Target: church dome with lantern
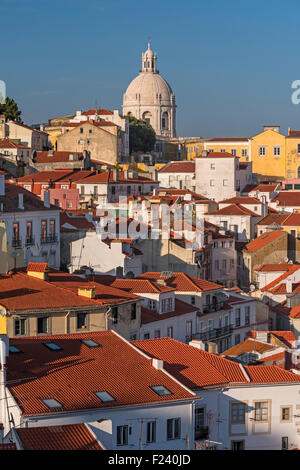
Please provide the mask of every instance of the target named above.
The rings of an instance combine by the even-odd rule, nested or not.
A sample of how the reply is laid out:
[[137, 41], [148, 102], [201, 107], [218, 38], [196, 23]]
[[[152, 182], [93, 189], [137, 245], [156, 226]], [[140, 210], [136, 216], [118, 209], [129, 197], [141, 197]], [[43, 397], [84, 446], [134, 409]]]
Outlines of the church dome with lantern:
[[176, 111], [175, 96], [169, 84], [162, 78], [157, 69], [157, 55], [150, 49], [150, 43], [148, 43], [148, 49], [142, 55], [142, 68], [138, 76], [132, 80], [125, 93], [123, 99], [123, 115], [130, 115], [147, 122], [151, 125], [158, 136], [171, 137], [176, 137]]

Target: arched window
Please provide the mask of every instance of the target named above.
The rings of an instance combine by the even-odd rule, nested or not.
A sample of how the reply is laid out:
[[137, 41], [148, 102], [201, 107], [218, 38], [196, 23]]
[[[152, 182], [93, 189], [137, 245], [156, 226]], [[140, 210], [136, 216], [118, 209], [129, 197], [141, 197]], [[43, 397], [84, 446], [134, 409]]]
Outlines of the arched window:
[[147, 111], [143, 113], [142, 119], [149, 124], [151, 123], [152, 114], [149, 112]]
[[165, 111], [162, 115], [162, 129], [164, 130], [168, 130], [168, 113], [166, 112]]

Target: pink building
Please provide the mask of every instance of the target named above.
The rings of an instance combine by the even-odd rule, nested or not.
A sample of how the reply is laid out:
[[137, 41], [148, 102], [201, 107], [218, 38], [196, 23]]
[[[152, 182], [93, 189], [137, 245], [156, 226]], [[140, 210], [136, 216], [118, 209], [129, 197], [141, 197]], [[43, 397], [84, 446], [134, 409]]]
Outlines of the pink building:
[[[79, 209], [80, 205], [79, 204], [80, 197], [79, 196], [79, 190], [74, 188], [63, 189], [59, 189], [49, 188], [48, 190], [50, 194], [50, 203], [61, 208], [65, 210], [70, 209]], [[47, 189], [42, 189], [41, 194], [41, 199], [44, 200], [44, 193]]]

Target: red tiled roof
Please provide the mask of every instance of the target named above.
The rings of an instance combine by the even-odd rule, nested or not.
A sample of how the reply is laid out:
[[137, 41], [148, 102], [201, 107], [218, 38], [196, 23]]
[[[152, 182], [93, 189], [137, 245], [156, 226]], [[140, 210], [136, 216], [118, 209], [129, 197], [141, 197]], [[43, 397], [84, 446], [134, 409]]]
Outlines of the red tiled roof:
[[273, 213], [269, 213], [268, 215], [259, 221], [258, 225], [268, 225], [275, 224], [282, 225], [282, 224], [290, 215], [291, 214]]
[[27, 272], [31, 271], [34, 272], [40, 272], [42, 273], [47, 271], [48, 269], [48, 263], [47, 263], [29, 262], [29, 263], [27, 267]]
[[287, 206], [287, 207], [291, 206], [295, 206], [296, 207], [300, 206], [300, 191], [282, 191], [278, 193], [278, 194], [272, 201], [272, 203], [277, 203], [278, 201], [278, 205], [283, 207]]
[[16, 444], [14, 443], [0, 443], [0, 451], [3, 450], [3, 451], [10, 450], [16, 451], [17, 449]]
[[189, 275], [185, 273], [179, 272], [173, 272], [171, 277], [162, 277], [160, 272], [146, 272], [137, 277], [140, 279], [142, 278], [145, 279], [156, 280], [161, 279], [165, 280], [167, 285], [171, 287], [175, 288], [176, 291], [189, 292], [202, 292], [212, 290], [220, 289], [224, 286], [212, 282]]
[[291, 130], [290, 129], [289, 134], [286, 138], [300, 138], [300, 130]]
[[248, 137], [218, 137], [216, 138], [208, 139], [207, 143], [208, 141], [209, 143], [213, 142], [236, 142], [243, 141], [248, 142], [250, 138]]
[[64, 127], [75, 127], [82, 126], [88, 123], [88, 124], [99, 127], [117, 127], [117, 125], [110, 121], [98, 121], [90, 119], [89, 120], [85, 120], [78, 122], [71, 122], [63, 124]]
[[124, 175], [124, 171], [119, 171], [118, 174], [118, 180], [116, 181], [113, 171], [109, 170], [104, 172], [98, 173], [89, 177], [88, 177], [81, 181], [78, 181], [78, 184], [102, 183], [116, 183], [114, 182], [123, 183], [135, 183], [133, 182], [140, 183], [144, 183], [142, 182], [149, 183], [155, 183], [155, 181], [148, 178], [143, 177], [139, 176], [135, 178], [125, 178]]
[[282, 272], [289, 271], [291, 268], [291, 264], [285, 263], [280, 263], [276, 264], [265, 264], [253, 270], [257, 271], [276, 272]]
[[276, 366], [248, 366], [243, 368], [251, 381], [248, 381], [240, 364], [222, 357], [185, 344], [170, 338], [163, 338], [141, 341], [134, 341], [133, 344], [138, 347], [147, 354], [163, 360], [165, 369], [178, 380], [185, 385], [193, 389], [212, 386], [218, 386], [222, 384], [231, 384], [248, 385], [252, 383], [273, 383], [300, 382], [300, 377], [290, 372], [282, 370]]
[[70, 155], [78, 154], [78, 159], [79, 161], [83, 159], [83, 154], [82, 152], [62, 151], [56, 151], [53, 155], [49, 155], [48, 151], [38, 151], [35, 156], [34, 158], [34, 162], [37, 163], [49, 163], [72, 162], [76, 162], [76, 160], [70, 160]]
[[300, 265], [296, 265], [290, 264], [288, 270], [285, 269], [283, 274], [280, 275], [274, 280], [261, 289], [263, 291], [267, 291], [278, 285], [285, 279], [292, 274], [300, 269]]
[[17, 182], [18, 184], [29, 183], [48, 183], [51, 181], [53, 182], [58, 181], [64, 178], [70, 177], [74, 173], [72, 169], [58, 169], [56, 170], [42, 171], [23, 176], [24, 177], [17, 178]]
[[240, 197], [233, 197], [219, 202], [219, 204], [227, 203], [230, 204], [253, 205], [262, 204], [262, 202], [258, 199], [254, 197], [242, 196], [238, 196]]
[[68, 308], [81, 306], [87, 308], [96, 308], [101, 305], [123, 303], [139, 300], [139, 297], [125, 291], [97, 283], [95, 293], [95, 298], [91, 299], [78, 295], [78, 289], [84, 285], [87, 287], [93, 287], [95, 283], [92, 283], [81, 278], [70, 274], [49, 269], [48, 272], [48, 279], [44, 280], [29, 276], [20, 270], [14, 273], [0, 276], [0, 304], [11, 311], [25, 311], [31, 309], [48, 309], [69, 307]]
[[103, 449], [91, 432], [85, 423], [78, 424], [55, 426], [20, 428], [16, 428], [16, 432], [22, 444], [23, 450], [103, 450]]
[[259, 217], [259, 215], [250, 210], [243, 206], [238, 204], [231, 204], [227, 206], [215, 211], [209, 212], [205, 214], [206, 216], [213, 215], [234, 215], [243, 216], [247, 215], [250, 216]]
[[[22, 410], [22, 415], [49, 414], [91, 409], [115, 408], [123, 406], [173, 402], [179, 400], [192, 400], [195, 396], [189, 391], [180, 385], [162, 371], [152, 366], [152, 360], [141, 354], [119, 335], [112, 331], [11, 339], [11, 344], [21, 350], [23, 354], [10, 354], [7, 360], [7, 381], [10, 391]], [[166, 396], [159, 396], [150, 387], [159, 384], [164, 386], [173, 393]], [[102, 402], [94, 393], [100, 391], [107, 391], [116, 401]], [[63, 408], [50, 409], [43, 403], [42, 399], [55, 399], [61, 404]], [[48, 341], [56, 344], [62, 348], [54, 353], [42, 344]], [[82, 339], [91, 339], [101, 346], [91, 348], [82, 343]]]
[[146, 308], [142, 306], [141, 309], [141, 324], [145, 324], [149, 323], [163, 320], [177, 316], [186, 315], [184, 314], [195, 312], [197, 311], [197, 307], [193, 306], [182, 301], [178, 299], [175, 299], [175, 310], [170, 312], [162, 313], [157, 313], [156, 311]]
[[[26, 190], [22, 187], [15, 184], [6, 182], [5, 185], [5, 196], [0, 196], [0, 200], [4, 205], [3, 212], [12, 212], [41, 211], [47, 211], [52, 210], [59, 211], [59, 208], [51, 204], [49, 208], [44, 207], [44, 202], [37, 196], [31, 192]], [[18, 209], [19, 204], [18, 201], [19, 194], [23, 194], [23, 203], [24, 209]]]
[[171, 162], [159, 170], [159, 173], [195, 173], [195, 162], [191, 161], [179, 161], [177, 162]]
[[61, 227], [65, 228], [67, 227], [62, 227], [66, 224], [68, 224], [74, 227], [79, 230], [95, 230], [95, 227], [93, 223], [87, 220], [88, 219], [84, 216], [70, 216], [65, 212], [61, 212], [60, 215], [60, 223]]
[[262, 184], [264, 183], [257, 185], [250, 191], [268, 192], [274, 192], [276, 188], [278, 185], [278, 183]]
[[6, 138], [4, 139], [0, 139], [0, 148], [5, 148], [3, 149], [10, 148], [16, 148], [25, 149], [29, 150], [31, 148], [23, 145], [17, 144], [11, 141], [10, 139]]
[[90, 109], [86, 111], [81, 114], [87, 116], [91, 115], [95, 115], [97, 113], [99, 115], [113, 115], [113, 112], [107, 109]]
[[224, 152], [209, 152], [206, 157], [199, 156], [195, 158], [238, 158], [230, 153]]
[[13, 124], [24, 128], [29, 130], [33, 132], [38, 132], [42, 134], [47, 134], [46, 132], [39, 130], [29, 126], [22, 123], [17, 122], [13, 122], [15, 123]]
[[152, 293], [171, 292], [176, 289], [163, 285], [162, 285], [147, 279], [138, 279], [140, 278], [132, 279], [115, 279], [108, 284], [112, 286], [133, 293]]
[[286, 226], [300, 226], [300, 213], [290, 213], [287, 218], [283, 221], [281, 225]]
[[[288, 347], [292, 347], [296, 339], [294, 333], [291, 331], [276, 331], [270, 330], [268, 331], [262, 331], [265, 333], [269, 333], [267, 334], [273, 335], [288, 346]], [[247, 334], [248, 337], [256, 338], [257, 334], [261, 332], [254, 330], [250, 330]]]
[[259, 250], [275, 240], [279, 238], [284, 234], [287, 232], [283, 232], [280, 230], [274, 230], [274, 231], [262, 234], [262, 235], [257, 238], [246, 245], [245, 249], [249, 252], [255, 252]]
[[257, 352], [261, 354], [268, 351], [272, 350], [276, 348], [276, 346], [259, 341], [251, 338], [247, 338], [246, 340], [226, 350], [221, 353], [222, 356], [226, 356], [237, 357], [245, 353], [252, 352]]

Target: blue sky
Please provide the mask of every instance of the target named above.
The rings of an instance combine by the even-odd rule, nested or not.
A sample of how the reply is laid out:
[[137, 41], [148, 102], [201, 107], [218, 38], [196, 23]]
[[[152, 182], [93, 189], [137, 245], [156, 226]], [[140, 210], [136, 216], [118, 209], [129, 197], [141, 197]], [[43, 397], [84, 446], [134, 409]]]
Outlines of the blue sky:
[[288, 127], [300, 129], [300, 106], [291, 103], [291, 83], [300, 78], [299, 16], [300, 4], [299, 0], [254, 0], [250, 2], [243, 0], [187, 0], [85, 0], [0, 0], [1, 44], [0, 78], [6, 82], [7, 94], [18, 102], [26, 123], [46, 122], [49, 118], [94, 107], [97, 100], [99, 106], [112, 109], [121, 108], [123, 92], [140, 69], [141, 54], [147, 47], [147, 37], [151, 37], [152, 49], [158, 53], [158, 67], [162, 76], [169, 82], [176, 96], [177, 107], [177, 135], [210, 137], [219, 136], [248, 136], [259, 132], [263, 125], [280, 125], [283, 133]]

